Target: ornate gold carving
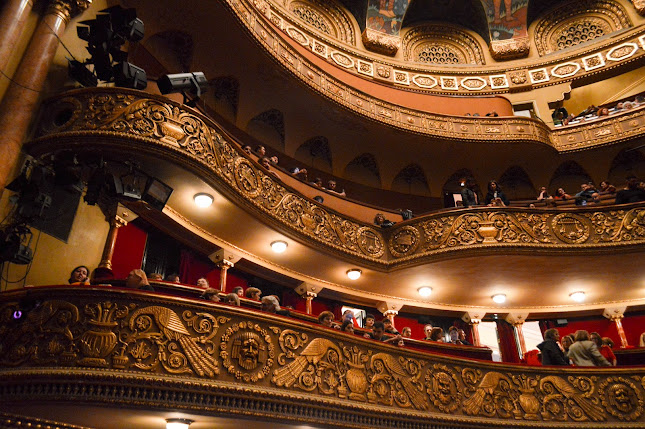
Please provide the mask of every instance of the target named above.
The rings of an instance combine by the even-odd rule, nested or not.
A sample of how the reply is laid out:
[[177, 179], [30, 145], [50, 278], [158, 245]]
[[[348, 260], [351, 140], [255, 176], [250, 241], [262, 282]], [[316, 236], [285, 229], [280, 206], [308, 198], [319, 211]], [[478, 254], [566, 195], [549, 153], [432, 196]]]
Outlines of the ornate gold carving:
[[458, 376], [455, 371], [443, 364], [435, 364], [428, 371], [425, 379], [427, 387], [427, 392], [433, 405], [442, 412], [447, 413], [451, 413], [460, 408], [463, 397], [462, 386]]
[[527, 76], [525, 72], [523, 71], [518, 71], [514, 72], [510, 72], [509, 75], [512, 82], [517, 85], [525, 84], [527, 81]]
[[540, 56], [553, 52], [576, 46], [582, 43], [625, 28], [631, 27], [632, 25], [623, 7], [617, 2], [610, 0], [581, 0], [554, 8], [540, 19], [534, 30], [536, 47]]
[[56, 14], [60, 16], [65, 22], [69, 22], [69, 20], [75, 16], [80, 14], [86, 10], [91, 4], [91, 0], [52, 0], [49, 4], [47, 14]]
[[246, 381], [256, 382], [268, 375], [273, 364], [275, 356], [274, 346], [268, 332], [259, 325], [250, 321], [235, 324], [228, 328], [222, 336], [220, 346], [220, 356], [223, 360], [223, 364], [230, 374], [234, 375], [236, 379], [242, 379]]
[[366, 49], [385, 55], [394, 56], [398, 50], [401, 42], [400, 37], [387, 34], [367, 28], [362, 32], [362, 40]]
[[410, 226], [405, 226], [391, 235], [389, 242], [389, 248], [391, 253], [397, 257], [403, 257], [414, 253], [419, 245], [421, 235], [418, 229]]
[[333, 1], [311, 0], [304, 1], [300, 0], [290, 1], [287, 7], [291, 13], [310, 26], [340, 41], [355, 45], [356, 39], [353, 25], [345, 10], [340, 5]]
[[485, 64], [483, 52], [477, 40], [459, 28], [449, 25], [441, 24], [416, 26], [407, 31], [402, 41], [404, 60], [442, 65], [453, 64]]
[[558, 214], [551, 220], [553, 233], [561, 240], [566, 243], [575, 244], [583, 243], [588, 240], [590, 233], [590, 228], [583, 218], [574, 214]]
[[644, 15], [645, 15], [645, 0], [632, 0], [632, 2], [635, 8], [639, 14]]
[[490, 51], [492, 56], [498, 61], [525, 57], [528, 56], [530, 46], [528, 37], [518, 37], [513, 39], [501, 40], [495, 40], [490, 42]]
[[391, 71], [392, 69], [390, 67], [378, 65], [376, 69], [377, 71], [377, 75], [382, 78], [387, 79], [391, 78]]

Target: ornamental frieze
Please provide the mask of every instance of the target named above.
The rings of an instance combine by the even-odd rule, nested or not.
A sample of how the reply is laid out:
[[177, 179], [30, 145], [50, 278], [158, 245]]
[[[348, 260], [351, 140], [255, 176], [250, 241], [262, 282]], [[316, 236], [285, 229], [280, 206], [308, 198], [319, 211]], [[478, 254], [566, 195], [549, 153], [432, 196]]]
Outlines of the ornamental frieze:
[[[38, 369], [46, 370], [60, 380], [76, 381], [89, 376], [116, 387], [94, 389], [94, 401], [113, 403], [126, 391], [119, 387], [120, 374], [151, 389], [157, 386], [172, 390], [173, 381], [190, 382], [190, 395], [179, 391], [171, 397], [180, 403], [184, 398], [195, 410], [194, 395], [229, 389], [234, 386], [245, 391], [245, 397], [259, 396], [268, 401], [281, 395], [335, 409], [362, 409], [366, 406], [377, 406], [388, 412], [414, 419], [448, 419], [454, 422], [493, 425], [513, 421], [518, 425], [560, 427], [576, 423], [591, 427], [628, 427], [645, 422], [645, 368], [582, 369], [508, 366], [414, 351], [319, 328], [299, 321], [201, 301], [181, 300], [122, 290], [87, 288], [53, 289], [43, 288], [30, 291], [28, 300], [23, 291], [4, 293], [0, 300], [0, 399], [14, 383], [28, 385]], [[47, 399], [50, 392], [45, 389], [33, 394], [33, 400]], [[154, 394], [136, 402], [145, 406]], [[54, 393], [58, 399], [66, 395], [66, 389]], [[211, 410], [212, 405], [205, 401], [203, 411]]]

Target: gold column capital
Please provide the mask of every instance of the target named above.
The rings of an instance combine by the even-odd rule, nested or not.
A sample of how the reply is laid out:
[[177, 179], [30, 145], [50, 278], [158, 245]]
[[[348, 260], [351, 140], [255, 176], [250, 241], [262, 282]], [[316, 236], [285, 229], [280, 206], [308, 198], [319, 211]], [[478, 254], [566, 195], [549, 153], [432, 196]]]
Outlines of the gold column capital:
[[47, 12], [49, 14], [54, 14], [58, 15], [67, 23], [74, 17], [88, 9], [92, 2], [92, 0], [52, 0], [49, 4]]

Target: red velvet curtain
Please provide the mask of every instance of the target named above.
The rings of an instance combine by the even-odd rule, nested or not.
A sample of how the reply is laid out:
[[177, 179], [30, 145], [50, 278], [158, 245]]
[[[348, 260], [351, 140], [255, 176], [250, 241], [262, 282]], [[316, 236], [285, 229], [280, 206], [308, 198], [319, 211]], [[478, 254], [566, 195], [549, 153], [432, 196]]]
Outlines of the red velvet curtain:
[[519, 363], [520, 360], [518, 348], [515, 337], [514, 326], [503, 320], [496, 320], [500, 351], [503, 362], [512, 363]]
[[[180, 281], [185, 284], [195, 285], [198, 279], [203, 277], [207, 279], [211, 287], [219, 290], [220, 276], [220, 270], [214, 263], [204, 256], [183, 248], [180, 253], [180, 266], [179, 271]], [[227, 272], [226, 291], [229, 292], [236, 286], [242, 286], [245, 290], [248, 286], [247, 281], [243, 278], [236, 275], [230, 268]]]
[[119, 227], [112, 260], [112, 270], [115, 279], [124, 279], [132, 269], [141, 269], [147, 238], [147, 233], [130, 222], [127, 226]]

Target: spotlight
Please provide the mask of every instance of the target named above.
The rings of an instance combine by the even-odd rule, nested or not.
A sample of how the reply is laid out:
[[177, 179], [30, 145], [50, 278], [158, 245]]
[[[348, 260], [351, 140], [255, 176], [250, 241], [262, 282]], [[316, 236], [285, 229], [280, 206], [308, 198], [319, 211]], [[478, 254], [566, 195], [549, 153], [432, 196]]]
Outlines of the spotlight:
[[423, 286], [418, 289], [419, 296], [420, 295], [425, 298], [430, 296], [432, 292], [432, 288], [427, 286]]
[[205, 208], [210, 206], [213, 202], [214, 201], [213, 197], [209, 194], [205, 193], [199, 193], [195, 195], [194, 196], [194, 201], [197, 206], [201, 208]]
[[277, 253], [281, 253], [285, 252], [288, 246], [288, 244], [284, 241], [278, 240], [276, 241], [275, 241], [270, 244], [273, 251], [273, 252]]
[[115, 85], [121, 87], [131, 88], [139, 90], [144, 90], [147, 86], [147, 76], [145, 70], [125, 61], [115, 65], [112, 69]]
[[166, 419], [166, 429], [188, 429], [191, 423], [192, 425], [193, 421], [194, 420], [179, 418], [169, 418], [171, 419]]
[[147, 182], [144, 192], [142, 196], [142, 200], [147, 202], [151, 206], [160, 211], [164, 208], [174, 189], [172, 188], [156, 178], [150, 177]]
[[585, 292], [579, 291], [569, 294], [570, 298], [577, 302], [583, 302], [585, 299]]
[[505, 302], [506, 300], [506, 295], [504, 294], [495, 294], [497, 295], [493, 295], [492, 298], [495, 303], [501, 304]]
[[[195, 103], [207, 89], [208, 85], [208, 82], [203, 72], [197, 72], [193, 73], [186, 73], [167, 75], [162, 76], [157, 82], [158, 87], [161, 93], [164, 94], [175, 93], [180, 92], [184, 94], [185, 103], [190, 105]], [[185, 94], [187, 92], [195, 97], [191, 103], [187, 102], [188, 99]]]
[[362, 271], [359, 269], [351, 269], [346, 272], [346, 273], [349, 279], [352, 280], [356, 280], [361, 277]]

